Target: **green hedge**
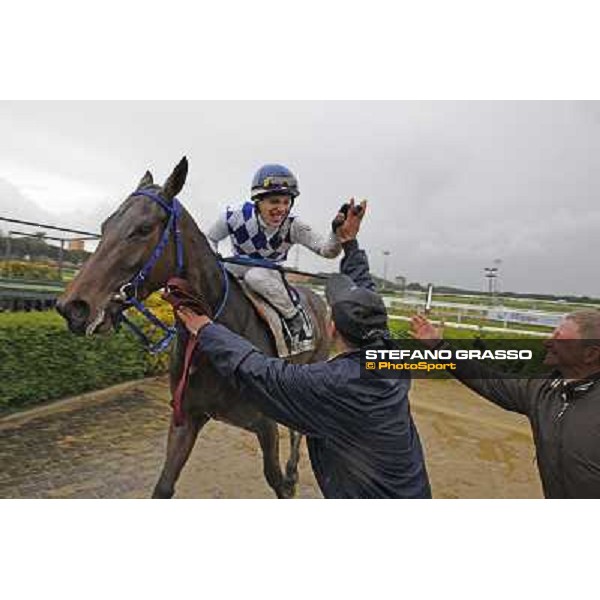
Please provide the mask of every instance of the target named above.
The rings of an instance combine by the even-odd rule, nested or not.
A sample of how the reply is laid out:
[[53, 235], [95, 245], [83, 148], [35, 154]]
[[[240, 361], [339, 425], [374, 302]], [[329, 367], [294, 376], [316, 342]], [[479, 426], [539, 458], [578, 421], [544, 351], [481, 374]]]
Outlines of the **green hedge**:
[[127, 331], [89, 337], [76, 336], [68, 330], [65, 322], [57, 313], [0, 313], [0, 413], [24, 406], [103, 388], [120, 382], [163, 373], [168, 369], [168, 352], [153, 357], [143, 349], [137, 338]]
[[38, 279], [49, 280], [58, 279], [58, 272], [56, 267], [52, 267], [44, 263], [19, 261], [0, 261], [0, 276], [29, 279]]

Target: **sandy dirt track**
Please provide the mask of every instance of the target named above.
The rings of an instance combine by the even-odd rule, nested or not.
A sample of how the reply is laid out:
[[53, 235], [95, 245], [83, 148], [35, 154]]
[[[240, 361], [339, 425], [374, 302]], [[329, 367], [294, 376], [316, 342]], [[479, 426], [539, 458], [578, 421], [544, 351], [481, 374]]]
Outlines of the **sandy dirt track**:
[[[162, 466], [170, 410], [166, 380], [160, 379], [132, 383], [61, 402], [0, 420], [0, 498], [148, 498]], [[416, 380], [411, 393], [412, 410], [424, 445], [434, 498], [538, 498], [542, 496], [528, 422], [523, 418], [498, 409], [454, 381], [430, 381]], [[263, 477], [259, 446], [254, 435], [211, 420], [203, 430], [179, 482], [176, 496], [181, 498], [274, 498]], [[321, 498], [311, 471], [304, 443], [298, 498]], [[282, 429], [282, 465], [288, 454], [287, 433]]]

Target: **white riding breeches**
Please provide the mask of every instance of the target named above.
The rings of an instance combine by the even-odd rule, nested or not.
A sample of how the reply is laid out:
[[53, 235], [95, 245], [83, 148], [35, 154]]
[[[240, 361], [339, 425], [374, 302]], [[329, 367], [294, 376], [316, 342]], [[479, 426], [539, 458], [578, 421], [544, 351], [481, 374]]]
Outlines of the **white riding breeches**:
[[249, 267], [244, 274], [244, 280], [250, 289], [264, 298], [278, 310], [286, 320], [294, 317], [298, 310], [292, 301], [284, 283], [282, 274], [275, 270], [257, 267]]

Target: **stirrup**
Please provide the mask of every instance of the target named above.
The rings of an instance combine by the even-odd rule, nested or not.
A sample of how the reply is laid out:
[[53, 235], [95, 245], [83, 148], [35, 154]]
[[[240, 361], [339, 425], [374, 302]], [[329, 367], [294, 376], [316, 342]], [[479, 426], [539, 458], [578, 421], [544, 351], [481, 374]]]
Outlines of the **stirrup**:
[[[282, 319], [285, 340], [291, 355], [298, 354], [313, 349], [313, 339], [314, 333], [312, 328], [312, 324], [308, 318], [302, 307], [299, 307], [298, 313], [291, 319]], [[295, 326], [290, 326], [292, 322]]]
[[301, 312], [299, 310], [293, 317], [289, 319], [285, 319], [285, 323], [288, 330], [291, 336], [298, 336], [302, 337], [303, 333], [305, 336], [305, 321]]

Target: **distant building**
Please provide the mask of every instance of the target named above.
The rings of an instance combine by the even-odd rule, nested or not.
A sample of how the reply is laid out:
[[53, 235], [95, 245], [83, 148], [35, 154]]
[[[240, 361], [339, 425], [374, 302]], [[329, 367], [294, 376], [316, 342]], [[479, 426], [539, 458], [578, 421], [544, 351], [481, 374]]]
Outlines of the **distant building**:
[[84, 241], [82, 240], [69, 240], [67, 248], [68, 250], [81, 251], [85, 250]]

